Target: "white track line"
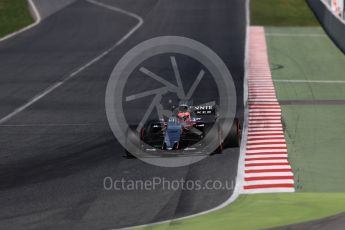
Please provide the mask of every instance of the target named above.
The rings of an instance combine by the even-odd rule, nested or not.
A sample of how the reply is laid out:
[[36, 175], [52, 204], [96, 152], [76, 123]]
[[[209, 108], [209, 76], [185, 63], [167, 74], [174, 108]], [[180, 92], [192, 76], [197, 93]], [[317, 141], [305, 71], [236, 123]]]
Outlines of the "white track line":
[[[265, 134], [269, 135], [274, 134], [279, 134], [283, 136], [284, 136], [284, 132], [282, 131], [252, 131], [254, 132], [249, 132], [247, 133], [251, 135], [260, 134]], [[259, 135], [258, 136], [259, 138]]]
[[277, 180], [263, 180], [251, 181], [247, 181], [245, 182], [245, 186], [250, 185], [261, 185], [278, 184], [292, 184], [293, 186], [294, 182], [292, 179], [277, 179], [279, 180], [275, 179]]
[[266, 193], [276, 193], [289, 192], [293, 192], [295, 191], [294, 188], [263, 188], [261, 189], [248, 189], [243, 193], [248, 194]]
[[248, 178], [253, 177], [257, 177], [268, 176], [266, 177], [275, 176], [293, 176], [293, 173], [291, 172], [268, 172], [270, 173], [264, 172], [266, 173], [247, 173], [246, 176]]
[[281, 128], [283, 127], [282, 124], [269, 124], [271, 125], [265, 124], [259, 124], [257, 125], [251, 125], [248, 127], [252, 129], [259, 128]]
[[280, 33], [266, 33], [266, 36], [270, 36], [285, 37], [298, 37], [302, 38], [309, 37], [316, 37], [327, 38], [327, 35], [323, 34], [312, 33], [310, 34], [305, 33], [297, 34]]
[[249, 168], [245, 169], [248, 170], [262, 170], [277, 169], [291, 169], [291, 166], [289, 165], [276, 165], [278, 166], [273, 165], [271, 166], [253, 166]]
[[285, 139], [281, 138], [282, 139], [270, 139], [264, 140], [250, 141], [249, 139], [248, 143], [247, 141], [248, 145], [256, 143], [260, 143], [273, 142], [285, 142]]
[[272, 127], [274, 128], [250, 128], [252, 132], [253, 131], [265, 131], [263, 130], [272, 131], [283, 131], [283, 129], [281, 128], [276, 128]]
[[263, 114], [268, 113], [266, 114], [275, 113], [281, 113], [281, 108], [279, 107], [270, 108], [266, 107], [251, 107], [249, 110], [249, 111], [252, 115], [253, 112], [254, 114], [257, 113]]
[[133, 34], [143, 23], [143, 19], [139, 16], [135, 14], [119, 8], [94, 1], [95, 0], [86, 0], [88, 2], [114, 11], [134, 18], [138, 20], [138, 23], [126, 34], [118, 41], [112, 46], [106, 50], [98, 56], [91, 60], [87, 63], [81, 66], [67, 77], [61, 81], [56, 82], [37, 95], [32, 98], [26, 103], [19, 107], [9, 114], [4, 117], [0, 119], [0, 124], [2, 124], [9, 120], [35, 103], [68, 81], [87, 68], [101, 59], [121, 44]]
[[328, 84], [344, 84], [345, 82], [345, 80], [295, 80], [281, 79], [277, 79], [272, 81], [274, 81], [274, 82], [291, 83], [311, 83]]
[[286, 143], [276, 143], [272, 144], [268, 141], [265, 143], [258, 143], [248, 144], [246, 149], [248, 150], [246, 151], [255, 150], [269, 150], [282, 149], [286, 149]]
[[[262, 112], [260, 113], [250, 113], [250, 115], [252, 118], [259, 117], [267, 117], [265, 118], [272, 117], [279, 117], [279, 118], [281, 117], [281, 113], [266, 113]], [[280, 123], [279, 125], [281, 125]]]
[[246, 152], [247, 154], [254, 153], [280, 153], [284, 152], [282, 153], [287, 153], [287, 149], [266, 149], [262, 150], [247, 150]]
[[287, 154], [274, 154], [274, 156], [271, 155], [273, 154], [263, 154], [261, 155], [247, 155], [245, 159], [248, 161], [246, 162], [250, 162], [249, 158], [250, 159], [254, 159], [264, 158], [279, 157], [283, 157], [285, 158], [289, 155]]
[[[249, 121], [254, 121], [265, 120], [263, 121], [272, 120], [281, 120], [281, 117], [279, 116], [251, 116], [253, 117], [249, 118]], [[281, 124], [280, 122], [279, 125]]]
[[246, 161], [246, 164], [254, 164], [269, 163], [290, 163], [286, 160], [263, 160], [265, 161], [261, 160], [255, 160], [251, 161]]
[[[279, 139], [284, 139], [285, 141], [284, 133], [250, 133], [248, 138], [250, 141], [255, 140], [262, 140]], [[278, 132], [283, 130], [278, 130], [276, 131], [271, 131], [274, 132]]]
[[32, 0], [28, 0], [30, 8], [31, 8], [34, 14], [35, 20], [35, 22], [34, 23], [27, 26], [19, 30], [5, 36], [1, 38], [0, 37], [0, 42], [4, 41], [17, 35], [34, 27], [38, 25], [41, 21], [41, 17], [38, 10], [37, 9], [35, 5]]

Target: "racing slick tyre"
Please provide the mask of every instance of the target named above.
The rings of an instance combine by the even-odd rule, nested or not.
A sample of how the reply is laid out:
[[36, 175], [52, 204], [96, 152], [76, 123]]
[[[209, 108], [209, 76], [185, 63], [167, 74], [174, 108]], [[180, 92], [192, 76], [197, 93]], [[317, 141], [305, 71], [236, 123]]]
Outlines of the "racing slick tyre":
[[131, 159], [136, 157], [132, 154], [126, 149], [125, 150], [126, 158]]
[[221, 154], [223, 151], [224, 147], [222, 139], [223, 135], [220, 126], [218, 129], [217, 137], [219, 141], [219, 145], [215, 151], [214, 150], [214, 154]]
[[241, 126], [240, 122], [238, 118], [235, 118], [229, 133], [225, 139], [223, 145], [223, 147], [240, 147], [241, 141], [241, 137], [242, 133]]

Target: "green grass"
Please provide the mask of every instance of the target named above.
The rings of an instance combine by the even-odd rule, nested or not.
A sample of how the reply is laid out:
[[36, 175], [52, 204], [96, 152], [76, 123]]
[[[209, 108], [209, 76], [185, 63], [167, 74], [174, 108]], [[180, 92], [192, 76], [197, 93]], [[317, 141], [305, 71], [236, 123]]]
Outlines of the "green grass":
[[[286, 126], [286, 136], [289, 152], [289, 158], [298, 181], [297, 186], [297, 191], [310, 192], [345, 192], [344, 178], [345, 174], [345, 156], [344, 152], [345, 146], [344, 138], [345, 128], [345, 105], [284, 105], [283, 110], [283, 120]], [[266, 28], [268, 47], [271, 67], [283, 67], [272, 71], [273, 79], [340, 80], [345, 80], [345, 57], [334, 45], [327, 36], [309, 36], [313, 35], [324, 34], [320, 28], [277, 28]], [[287, 83], [275, 82], [278, 99], [292, 100], [305, 99], [329, 100], [334, 99], [345, 100], [345, 84], [333, 83], [326, 84], [312, 83]], [[277, 34], [299, 35], [301, 36], [277, 36]]]
[[18, 30], [32, 23], [34, 21], [33, 20], [28, 9], [28, 4], [26, 0], [0, 0], [0, 37], [2, 37], [8, 34]]
[[205, 230], [212, 229], [227, 230], [231, 229], [238, 230], [247, 230], [264, 229], [274, 227], [287, 225], [322, 218], [328, 216], [337, 214], [345, 210], [345, 193], [281, 193], [279, 194], [241, 195], [232, 205], [215, 212], [205, 215], [184, 220], [143, 228], [146, 229], [181, 229], [185, 230], [192, 229]]
[[297, 191], [310, 192], [345, 192], [345, 185], [344, 181], [345, 169], [345, 156], [344, 152], [345, 146], [344, 138], [345, 126], [345, 121], [344, 117], [345, 111], [345, 105], [340, 106], [320, 105], [290, 105], [288, 106], [283, 106], [283, 120], [287, 127], [286, 132], [286, 136], [289, 152], [289, 159], [294, 171], [297, 187]]
[[308, 6], [305, 0], [251, 0], [251, 22], [253, 25], [274, 26], [318, 26], [319, 24], [317, 20], [312, 12]]
[[[270, 63], [272, 67], [279, 66], [283, 68], [272, 70], [273, 77], [276, 79], [300, 79], [323, 80], [345, 80], [344, 68], [345, 62], [345, 56], [326, 35], [320, 27], [304, 27], [300, 28], [296, 27], [283, 28], [273, 27], [266, 27], [265, 30], [267, 35], [266, 38], [269, 50]], [[279, 88], [277, 93], [280, 93]]]

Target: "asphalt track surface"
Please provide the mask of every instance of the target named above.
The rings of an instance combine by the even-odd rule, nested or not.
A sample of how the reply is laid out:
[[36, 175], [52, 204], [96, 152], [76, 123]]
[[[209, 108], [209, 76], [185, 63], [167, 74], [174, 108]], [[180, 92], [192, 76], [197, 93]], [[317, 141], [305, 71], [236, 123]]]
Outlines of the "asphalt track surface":
[[[243, 115], [242, 93], [244, 66], [245, 22], [245, 0], [219, 0], [215, 1], [183, 0], [126, 0], [111, 1], [102, 1], [140, 15], [144, 20], [144, 24], [129, 38], [107, 55], [30, 106], [0, 125], [0, 229], [109, 229], [149, 223], [184, 216], [213, 208], [228, 199], [233, 194], [231, 190], [176, 191], [159, 188], [153, 191], [136, 190], [132, 191], [106, 191], [103, 186], [103, 179], [108, 176], [116, 179], [149, 180], [154, 177], [204, 181], [208, 180], [235, 181], [239, 152], [238, 148], [226, 149], [222, 155], [214, 155], [188, 167], [172, 168], [165, 168], [153, 166], [136, 159], [125, 159], [123, 149], [111, 132], [106, 118], [104, 101], [106, 85], [112, 70], [117, 62], [127, 51], [140, 42], [153, 37], [165, 35], [185, 36], [196, 40], [208, 46], [219, 55], [228, 67], [234, 79], [237, 90], [238, 102], [238, 115], [241, 119]], [[77, 69], [111, 47], [136, 25], [137, 20], [120, 13], [80, 0], [47, 18], [37, 26], [15, 37], [0, 43], [0, 118], [4, 117], [52, 85], [64, 79]]]

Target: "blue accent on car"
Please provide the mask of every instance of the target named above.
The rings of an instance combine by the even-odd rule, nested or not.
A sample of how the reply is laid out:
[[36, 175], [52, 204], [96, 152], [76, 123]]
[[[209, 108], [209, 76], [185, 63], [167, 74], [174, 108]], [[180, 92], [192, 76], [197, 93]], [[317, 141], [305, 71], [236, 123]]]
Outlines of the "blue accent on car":
[[175, 144], [178, 144], [180, 140], [181, 132], [182, 125], [176, 120], [170, 120], [169, 118], [169, 123], [168, 121], [166, 131], [165, 134], [164, 141], [167, 150], [173, 150]]

